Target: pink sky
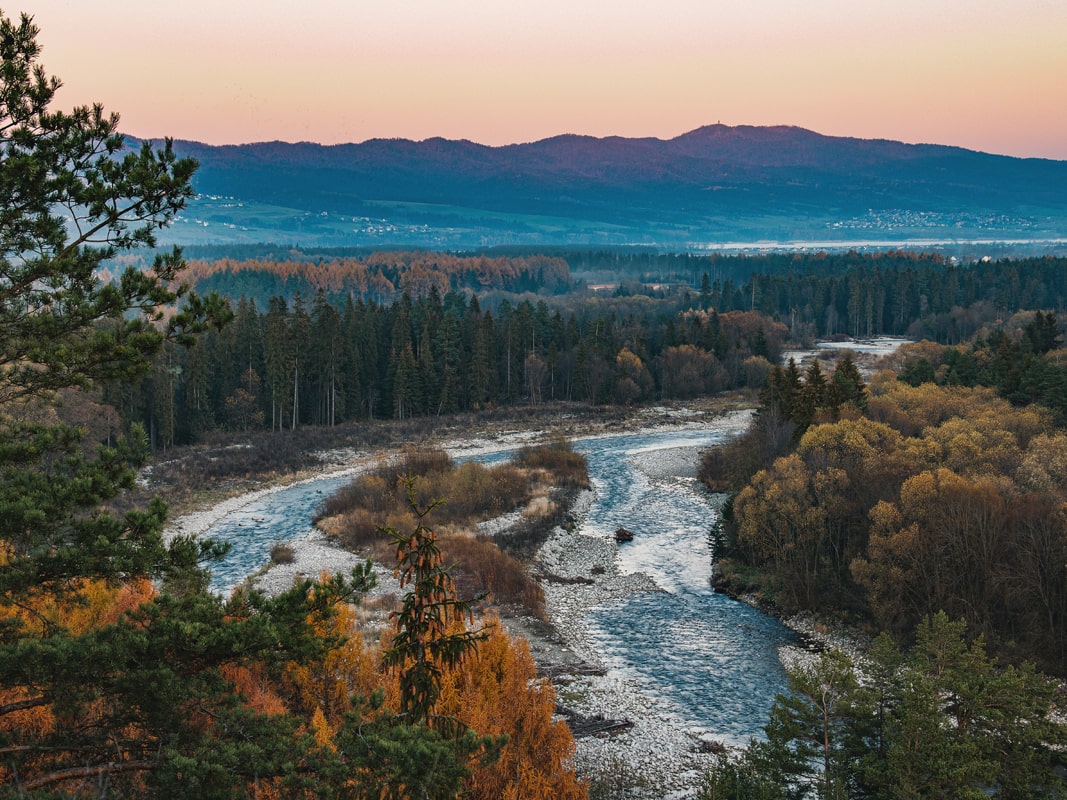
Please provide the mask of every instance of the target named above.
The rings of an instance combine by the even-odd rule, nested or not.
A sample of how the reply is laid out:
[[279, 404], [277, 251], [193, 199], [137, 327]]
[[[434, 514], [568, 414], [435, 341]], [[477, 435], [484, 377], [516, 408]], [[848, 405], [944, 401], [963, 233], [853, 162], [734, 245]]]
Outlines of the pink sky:
[[124, 132], [143, 137], [171, 136], [219, 144], [269, 140], [351, 142], [377, 137], [464, 138], [489, 145], [531, 141], [562, 133], [671, 137], [708, 123], [803, 126], [826, 134], [948, 144], [1009, 155], [1067, 159], [1067, 1], [1057, 0], [664, 0], [187, 0], [176, 3], [153, 0], [24, 0], [21, 6], [6, 5], [5, 14], [31, 13], [40, 27], [44, 65], [64, 81], [59, 107], [98, 101], [122, 115]]

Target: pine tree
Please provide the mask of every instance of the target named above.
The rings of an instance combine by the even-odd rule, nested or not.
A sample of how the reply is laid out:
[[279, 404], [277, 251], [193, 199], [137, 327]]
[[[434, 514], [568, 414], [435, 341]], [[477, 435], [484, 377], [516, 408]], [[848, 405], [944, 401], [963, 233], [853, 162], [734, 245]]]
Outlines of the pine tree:
[[[311, 397], [314, 424], [334, 426], [344, 413], [344, 386], [347, 376], [341, 369], [343, 355], [342, 336], [342, 320], [336, 310], [327, 300], [324, 292], [320, 290], [317, 294], [313, 307], [310, 325], [310, 339], [314, 343], [308, 361], [308, 369], [312, 392]], [[337, 408], [340, 399], [342, 408]]]
[[311, 353], [311, 321], [299, 291], [295, 294], [288, 321], [288, 339], [291, 357], [291, 370], [289, 388], [292, 397], [291, 420], [291, 429], [295, 430], [300, 424], [311, 420], [309, 404], [305, 404], [305, 400], [309, 394]]
[[415, 477], [409, 476], [404, 479], [409, 505], [417, 520], [416, 528], [410, 534], [388, 526], [382, 529], [396, 546], [396, 574], [400, 579], [401, 588], [410, 587], [396, 616], [396, 634], [383, 659], [384, 664], [400, 669], [400, 711], [416, 723], [428, 723], [443, 730], [451, 730], [453, 720], [431, 718], [431, 712], [439, 696], [443, 670], [457, 666], [476, 651], [477, 643], [488, 636], [485, 632], [467, 630], [462, 627], [471, 613], [471, 604], [457, 599], [454, 584], [443, 561], [436, 535], [423, 521], [440, 501], [419, 508], [415, 498]]
[[844, 358], [838, 362], [827, 388], [827, 402], [835, 416], [843, 405], [850, 404], [861, 410], [867, 410], [867, 394], [866, 387], [858, 368], [850, 355], [846, 354]]
[[[254, 660], [270, 671], [286, 661], [316, 658], [330, 645], [305, 622], [366, 586], [367, 572], [317, 585], [305, 581], [273, 600], [241, 592], [226, 602], [208, 593], [201, 561], [219, 554], [220, 548], [181, 537], [166, 545], [161, 534], [166, 508], [160, 500], [119, 514], [106, 505], [134, 483], [133, 465], [148, 453], [147, 434], [135, 425], [121, 441], [96, 448], [75, 425], [29, 421], [56, 418], [55, 391], [93, 393], [104, 384], [143, 378], [166, 342], [189, 343], [197, 330], [226, 318], [229, 309], [218, 299], [200, 300], [178, 282], [183, 262], [177, 250], [157, 257], [151, 269], [129, 269], [111, 280], [102, 279], [104, 261], [130, 248], [154, 245], [154, 231], [166, 226], [190, 195], [194, 161], [177, 159], [169, 143], [126, 152], [117, 119], [96, 106], [65, 113], [48, 110], [59, 84], [39, 66], [38, 30], [25, 15], [17, 23], [0, 15], [0, 393], [0, 784], [9, 796], [64, 795], [242, 797], [256, 779], [294, 778], [309, 765], [310, 743], [298, 733], [298, 719], [256, 711], [226, 678], [237, 666]], [[111, 598], [108, 613], [86, 622], [84, 610], [99, 604], [100, 597]]]

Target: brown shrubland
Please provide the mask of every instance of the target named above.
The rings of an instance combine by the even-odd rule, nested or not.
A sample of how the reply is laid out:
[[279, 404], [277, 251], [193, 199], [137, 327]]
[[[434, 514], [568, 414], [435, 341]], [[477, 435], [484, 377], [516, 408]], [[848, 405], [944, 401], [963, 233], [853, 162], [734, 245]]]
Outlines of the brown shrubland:
[[[406, 477], [416, 475], [414, 503], [423, 509], [438, 501], [426, 521], [437, 531], [445, 561], [451, 568], [461, 598], [484, 596], [486, 600], [499, 605], [524, 608], [536, 615], [543, 614], [543, 593], [520, 559], [530, 557], [550, 530], [561, 523], [574, 494], [589, 483], [584, 458], [573, 450], [568, 442], [559, 438], [545, 445], [524, 447], [512, 462], [488, 466], [472, 461], [456, 464], [442, 449], [411, 448], [339, 490], [325, 502], [319, 523], [321, 528], [347, 548], [390, 564], [392, 547], [381, 529], [409, 530], [416, 524], [407, 493]], [[477, 524], [515, 511], [522, 514], [509, 529], [493, 537], [477, 533]]]

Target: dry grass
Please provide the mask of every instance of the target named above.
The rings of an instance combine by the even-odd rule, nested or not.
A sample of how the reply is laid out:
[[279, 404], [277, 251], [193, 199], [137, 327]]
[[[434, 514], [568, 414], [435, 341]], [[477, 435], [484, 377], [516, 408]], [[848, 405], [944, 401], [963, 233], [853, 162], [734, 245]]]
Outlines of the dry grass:
[[292, 564], [295, 560], [295, 552], [292, 546], [286, 543], [279, 542], [273, 545], [270, 551], [270, 559], [273, 564]]
[[381, 516], [395, 510], [408, 508], [406, 478], [415, 477], [415, 504], [421, 508], [443, 500], [433, 513], [436, 524], [466, 524], [493, 518], [522, 506], [531, 498], [527, 472], [511, 464], [505, 464], [488, 467], [472, 461], [456, 465], [444, 451], [433, 448], [406, 449], [401, 457], [354, 481], [327, 499], [323, 507], [322, 516], [329, 517], [347, 513], [359, 509]]
[[544, 445], [522, 447], [515, 460], [517, 465], [531, 469], [541, 469], [551, 474], [553, 486], [583, 489], [589, 489], [590, 485], [586, 461], [582, 455], [574, 451], [569, 441], [562, 439], [556, 439]]

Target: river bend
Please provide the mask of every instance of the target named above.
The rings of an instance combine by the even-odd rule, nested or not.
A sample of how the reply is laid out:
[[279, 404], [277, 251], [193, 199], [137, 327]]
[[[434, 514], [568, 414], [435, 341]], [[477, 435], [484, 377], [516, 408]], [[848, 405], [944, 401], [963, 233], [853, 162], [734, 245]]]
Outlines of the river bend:
[[[710, 582], [712, 560], [708, 535], [718, 513], [715, 500], [695, 479], [695, 465], [699, 450], [738, 433], [744, 425], [736, 415], [695, 430], [626, 434], [575, 441], [575, 447], [586, 456], [596, 496], [583, 522], [581, 533], [611, 539], [619, 526], [636, 532], [634, 541], [618, 546], [618, 565], [621, 572], [643, 572], [663, 591], [637, 593], [592, 609], [585, 620], [594, 645], [609, 670], [636, 682], [642, 691], [673, 705], [680, 720], [725, 742], [741, 744], [760, 732], [776, 693], [785, 690], [785, 675], [777, 656], [779, 646], [796, 643], [796, 635], [775, 620], [746, 605], [711, 591]], [[221, 518], [204, 535], [232, 543], [228, 557], [213, 568], [211, 587], [225, 593], [267, 562], [273, 543], [306, 536], [311, 530], [311, 519], [324, 498], [350, 478], [334, 476], [302, 483], [264, 496]], [[503, 452], [483, 460], [506, 458]]]

